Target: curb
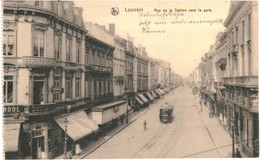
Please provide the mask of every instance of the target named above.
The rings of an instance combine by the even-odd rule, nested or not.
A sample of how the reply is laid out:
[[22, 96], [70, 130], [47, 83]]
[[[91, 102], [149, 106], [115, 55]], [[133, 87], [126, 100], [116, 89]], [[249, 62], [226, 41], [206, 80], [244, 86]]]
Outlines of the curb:
[[[119, 133], [135, 121], [139, 118], [145, 113], [150, 110], [150, 109], [154, 107], [155, 106], [151, 107], [150, 107], [146, 109], [146, 110], [141, 113], [134, 119], [126, 125], [122, 127], [122, 128], [117, 131], [107, 139], [102, 142], [95, 147], [90, 151], [84, 154], [80, 157], [78, 158], [81, 159], [82, 159], [96, 150], [106, 142], [112, 138], [117, 134]], [[155, 102], [154, 105], [156, 104]]]

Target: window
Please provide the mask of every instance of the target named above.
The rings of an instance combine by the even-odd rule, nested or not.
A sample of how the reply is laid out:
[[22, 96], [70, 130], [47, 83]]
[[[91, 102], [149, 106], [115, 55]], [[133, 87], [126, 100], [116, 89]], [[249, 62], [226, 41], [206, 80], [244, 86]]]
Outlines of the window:
[[76, 62], [79, 63], [80, 61], [80, 51], [81, 51], [80, 47], [81, 45], [79, 44], [82, 44], [77, 42], [76, 45], [76, 50], [77, 48], [76, 55]]
[[40, 30], [34, 30], [34, 56], [41, 57], [45, 56], [44, 55], [44, 31]]
[[35, 0], [35, 6], [40, 6], [40, 2], [37, 0]]
[[66, 93], [66, 98], [67, 98], [71, 99], [72, 97], [72, 78], [67, 77], [65, 80], [65, 86], [66, 90], [65, 95]]
[[4, 95], [4, 103], [13, 103], [13, 76], [5, 76], [4, 79], [4, 85], [3, 89]]
[[55, 35], [55, 57], [56, 59], [60, 59], [61, 53], [61, 36], [57, 35]]
[[71, 61], [71, 50], [72, 40], [68, 38], [66, 40], [66, 61]]
[[89, 91], [89, 81], [87, 80], [85, 80], [85, 95], [86, 97], [90, 96]]
[[108, 89], [108, 93], [111, 93], [111, 90], [110, 81], [108, 81], [108, 87], [107, 85]]
[[81, 85], [81, 80], [82, 79], [78, 78], [76, 80], [76, 97], [80, 97], [81, 93], [80, 91], [81, 89], [80, 85], [81, 87], [80, 83]]
[[99, 84], [98, 88], [99, 86], [99, 91], [98, 95], [101, 95], [102, 93], [102, 81], [100, 81], [102, 80], [98, 81], [98, 86]]
[[[61, 77], [54, 77], [54, 87], [61, 87]], [[62, 100], [61, 99], [61, 92], [54, 92], [53, 95], [53, 100], [56, 101]]]
[[12, 35], [3, 35], [4, 40], [3, 43], [3, 55], [6, 56], [11, 56], [13, 55], [14, 45], [14, 36]]
[[85, 64], [88, 65], [88, 60], [89, 56], [88, 58], [89, 52], [88, 48], [87, 50], [86, 48], [85, 60]]

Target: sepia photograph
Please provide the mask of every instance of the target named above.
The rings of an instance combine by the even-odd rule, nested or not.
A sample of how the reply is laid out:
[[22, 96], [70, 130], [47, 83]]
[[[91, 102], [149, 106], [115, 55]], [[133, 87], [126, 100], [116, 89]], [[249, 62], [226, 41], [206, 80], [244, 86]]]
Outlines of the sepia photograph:
[[175, 0], [162, 1], [134, 0], [116, 0], [112, 1], [102, 0], [2, 0], [1, 5], [1, 20], [2, 24], [1, 35], [2, 112], [1, 116], [2, 134], [2, 159], [132, 159], [221, 158], [259, 158], [259, 111], [258, 78], [258, 1], [216, 0], [187, 1]]

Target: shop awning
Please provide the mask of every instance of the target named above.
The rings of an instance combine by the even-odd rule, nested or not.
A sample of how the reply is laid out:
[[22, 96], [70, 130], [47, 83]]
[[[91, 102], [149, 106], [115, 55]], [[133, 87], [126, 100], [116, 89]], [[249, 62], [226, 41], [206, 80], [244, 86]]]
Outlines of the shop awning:
[[4, 151], [7, 152], [18, 152], [19, 144], [19, 139], [20, 129], [21, 123], [7, 123], [5, 124], [4, 125]]
[[158, 89], [155, 89], [155, 92], [160, 95], [162, 95], [162, 93], [160, 93]]
[[154, 100], [154, 98], [151, 94], [150, 92], [146, 92], [146, 93], [150, 100]]
[[158, 97], [154, 92], [153, 90], [151, 93], [154, 98]]
[[142, 99], [142, 101], [146, 102], [145, 103], [149, 101], [143, 96], [145, 95], [142, 94], [137, 95]]
[[62, 117], [60, 117], [56, 119], [55, 120], [62, 129], [65, 130], [65, 119], [66, 117], [68, 122], [67, 125], [67, 134], [75, 141], [76, 141], [92, 133], [97, 130], [98, 130], [98, 126], [94, 120], [88, 117], [85, 111], [78, 111], [80, 112], [72, 113], [70, 115]]
[[162, 92], [160, 93], [165, 94], [163, 90], [159, 88], [158, 87], [159, 92]]
[[135, 98], [138, 102], [139, 104], [143, 105], [143, 101], [139, 99], [140, 98], [136, 96]]

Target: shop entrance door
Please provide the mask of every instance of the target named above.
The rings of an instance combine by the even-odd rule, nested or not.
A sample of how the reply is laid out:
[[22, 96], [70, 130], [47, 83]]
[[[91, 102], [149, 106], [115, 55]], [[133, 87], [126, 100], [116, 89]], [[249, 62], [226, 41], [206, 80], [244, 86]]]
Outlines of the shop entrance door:
[[43, 137], [33, 138], [32, 141], [32, 158], [35, 159], [41, 159], [43, 158], [44, 148], [44, 137], [42, 136]]
[[35, 81], [34, 80], [34, 84], [33, 88], [34, 92], [32, 93], [34, 93], [33, 98], [33, 103], [36, 104], [41, 104], [42, 101], [43, 103], [43, 88], [44, 82], [39, 80]]

